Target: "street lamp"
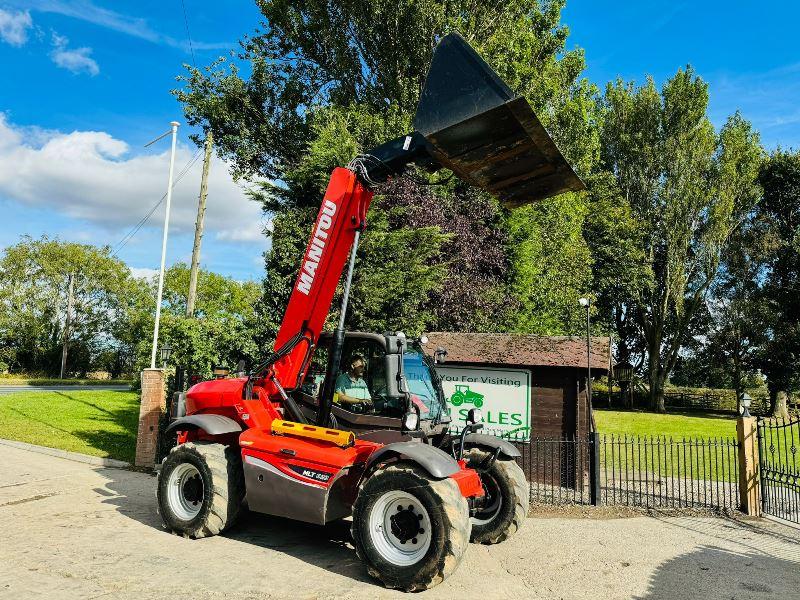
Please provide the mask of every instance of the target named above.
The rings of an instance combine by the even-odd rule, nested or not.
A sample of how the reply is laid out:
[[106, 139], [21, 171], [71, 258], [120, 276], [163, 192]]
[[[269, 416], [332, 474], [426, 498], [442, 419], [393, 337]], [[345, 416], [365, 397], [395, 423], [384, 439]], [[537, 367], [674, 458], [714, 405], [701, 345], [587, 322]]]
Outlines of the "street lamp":
[[750, 397], [748, 393], [744, 393], [741, 398], [742, 413], [742, 417], [751, 417], [749, 410], [748, 410], [751, 404], [752, 400], [751, 395]]
[[160, 356], [162, 363], [162, 367], [166, 369], [166, 364], [170, 357], [172, 349], [169, 345], [166, 344], [161, 347], [160, 352]]
[[586, 297], [579, 298], [579, 304], [586, 309], [586, 331], [587, 353], [587, 396], [590, 408], [591, 407], [592, 397], [592, 391], [591, 364], [590, 360], [591, 356], [590, 320], [590, 311], [591, 303], [590, 299]]

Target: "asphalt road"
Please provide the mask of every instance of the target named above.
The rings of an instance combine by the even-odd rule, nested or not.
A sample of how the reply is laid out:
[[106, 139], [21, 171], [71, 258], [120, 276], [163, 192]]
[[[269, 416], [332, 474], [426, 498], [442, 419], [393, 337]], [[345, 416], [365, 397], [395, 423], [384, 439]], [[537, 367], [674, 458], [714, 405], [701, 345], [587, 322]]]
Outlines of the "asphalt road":
[[25, 385], [9, 386], [0, 385], [0, 395], [2, 395], [19, 392], [46, 391], [121, 391], [130, 390], [130, 385], [72, 385], [42, 386]]
[[[98, 467], [0, 445], [0, 598], [104, 598], [230, 600], [265, 598], [398, 598], [405, 594], [385, 589], [369, 577], [352, 549], [346, 522], [320, 527], [251, 514], [227, 535], [203, 540], [186, 540], [163, 531], [155, 506], [154, 477], [143, 473]], [[641, 517], [618, 519], [558, 518], [531, 518], [517, 536], [497, 546], [471, 546], [453, 577], [418, 598], [548, 598], [737, 599], [796, 598], [800, 584], [800, 530], [766, 521], [742, 521], [705, 517]]]

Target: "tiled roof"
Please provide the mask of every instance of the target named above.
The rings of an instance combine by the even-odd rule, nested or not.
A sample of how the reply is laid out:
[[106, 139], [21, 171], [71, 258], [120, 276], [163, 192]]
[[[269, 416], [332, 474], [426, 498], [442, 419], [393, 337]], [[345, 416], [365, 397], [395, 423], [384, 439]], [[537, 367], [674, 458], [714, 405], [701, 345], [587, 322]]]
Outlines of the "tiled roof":
[[[586, 338], [574, 336], [545, 336], [518, 334], [432, 332], [427, 334], [428, 341], [424, 348], [426, 353], [433, 355], [438, 346], [447, 349], [446, 363], [476, 363], [506, 365], [570, 367], [585, 368], [587, 360], [586, 351]], [[591, 350], [591, 368], [607, 371], [609, 366], [610, 342], [609, 337], [592, 337]]]

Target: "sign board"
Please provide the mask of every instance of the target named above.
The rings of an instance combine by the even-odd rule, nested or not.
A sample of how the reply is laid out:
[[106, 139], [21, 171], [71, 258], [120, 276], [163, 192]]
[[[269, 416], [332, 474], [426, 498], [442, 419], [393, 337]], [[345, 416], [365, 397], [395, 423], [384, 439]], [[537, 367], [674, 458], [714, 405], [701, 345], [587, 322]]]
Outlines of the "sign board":
[[479, 408], [482, 412], [485, 431], [493, 433], [507, 435], [512, 438], [526, 441], [530, 439], [530, 371], [505, 369], [448, 366], [437, 365], [436, 370], [440, 378], [448, 409], [455, 425], [460, 427], [465, 424], [469, 408]]

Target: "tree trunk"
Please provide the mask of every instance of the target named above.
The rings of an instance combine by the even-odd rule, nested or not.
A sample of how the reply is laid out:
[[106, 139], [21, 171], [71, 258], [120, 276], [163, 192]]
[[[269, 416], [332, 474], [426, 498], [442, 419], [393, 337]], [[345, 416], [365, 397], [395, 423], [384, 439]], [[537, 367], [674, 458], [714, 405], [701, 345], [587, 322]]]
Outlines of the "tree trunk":
[[666, 413], [665, 404], [664, 381], [664, 377], [659, 377], [659, 382], [654, 390], [651, 390], [651, 398], [654, 410], [659, 413]]
[[657, 352], [651, 352], [648, 361], [648, 379], [650, 383], [650, 406], [651, 410], [661, 413], [667, 412], [664, 406], [664, 383], [667, 378], [666, 373], [659, 362], [661, 358]]
[[634, 393], [634, 386], [632, 381], [627, 383], [624, 387], [623, 400], [623, 404], [625, 408], [629, 409], [633, 409], [634, 405], [633, 397]]
[[789, 418], [788, 409], [788, 395], [786, 391], [778, 390], [780, 391], [775, 392], [774, 396], [771, 400], [772, 408], [772, 417], [785, 419]]

